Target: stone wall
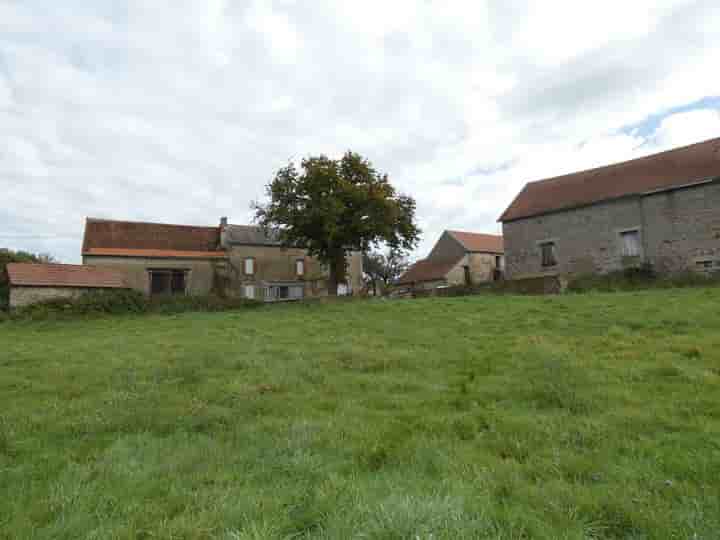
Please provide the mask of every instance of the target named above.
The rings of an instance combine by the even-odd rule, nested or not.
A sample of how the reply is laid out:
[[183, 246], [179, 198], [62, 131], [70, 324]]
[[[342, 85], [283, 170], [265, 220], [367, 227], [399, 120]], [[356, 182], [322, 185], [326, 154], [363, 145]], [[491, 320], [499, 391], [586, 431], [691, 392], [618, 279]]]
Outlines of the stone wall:
[[700, 261], [720, 261], [720, 182], [698, 187], [654, 194], [642, 199], [642, 212], [645, 219], [645, 248], [655, 267], [659, 272], [674, 273], [696, 269]]
[[54, 287], [11, 286], [10, 291], [9, 304], [11, 308], [18, 308], [45, 301], [60, 299], [73, 299], [78, 297], [85, 293], [96, 289], [84, 288]]
[[[230, 249], [228, 259], [149, 258], [137, 257], [83, 256], [83, 264], [115, 268], [124, 273], [130, 287], [146, 294], [150, 294], [149, 269], [172, 269], [187, 270], [187, 290], [190, 295], [207, 295], [221, 287], [231, 296], [243, 296], [243, 285], [258, 284], [264, 281], [287, 282], [303, 281], [305, 285], [305, 296], [318, 296], [326, 294], [326, 277], [318, 260], [307, 256], [304, 249], [281, 249], [277, 247], [249, 246], [235, 246]], [[348, 276], [353, 292], [357, 294], [362, 288], [362, 259], [360, 253], [353, 253], [348, 260]], [[255, 271], [253, 276], [244, 276], [244, 260], [248, 257], [254, 258]], [[297, 278], [295, 264], [298, 259], [305, 261], [305, 273], [302, 279]]]
[[[305, 296], [321, 296], [327, 294], [327, 273], [318, 260], [313, 257], [308, 256], [304, 249], [289, 248], [283, 249], [277, 247], [234, 245], [229, 252], [229, 257], [232, 288], [234, 293], [241, 294], [241, 289], [246, 285], [257, 285], [263, 282], [305, 282]], [[362, 258], [360, 252], [353, 252], [348, 258], [347, 278], [354, 294], [358, 294], [363, 287], [362, 274]], [[244, 274], [244, 260], [251, 257], [254, 261], [254, 274], [250, 276]], [[304, 261], [304, 273], [303, 277], [298, 277], [296, 271], [296, 264], [298, 260]]]
[[188, 294], [195, 295], [207, 295], [212, 291], [215, 277], [215, 268], [224, 264], [224, 260], [167, 258], [118, 257], [100, 256], [87, 256], [83, 256], [83, 264], [114, 268], [123, 272], [130, 287], [146, 294], [150, 295], [150, 282], [148, 270], [157, 269], [172, 269], [187, 270], [187, 286]]
[[[609, 272], [622, 269], [629, 263], [622, 255], [621, 231], [636, 229], [640, 232], [641, 246], [640, 261], [651, 262], [659, 272], [671, 273], [695, 268], [696, 262], [703, 258], [720, 257], [720, 184], [715, 183], [640, 197], [630, 197], [586, 207], [503, 223], [506, 254], [506, 274], [511, 279], [548, 275], [565, 275]], [[543, 268], [540, 244], [548, 241], [555, 242], [557, 265]]]
[[464, 255], [466, 252], [465, 248], [453, 237], [446, 231], [444, 231], [430, 253], [428, 254], [427, 259], [438, 260], [450, 260], [457, 259]]

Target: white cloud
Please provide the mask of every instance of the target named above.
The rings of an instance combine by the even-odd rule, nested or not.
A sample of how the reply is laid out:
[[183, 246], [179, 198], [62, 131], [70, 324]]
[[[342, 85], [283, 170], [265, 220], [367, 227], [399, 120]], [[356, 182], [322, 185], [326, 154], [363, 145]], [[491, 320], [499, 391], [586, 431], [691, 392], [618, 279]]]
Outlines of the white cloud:
[[675, 114], [667, 117], [662, 121], [653, 138], [654, 145], [664, 149], [690, 144], [699, 140], [714, 138], [720, 136], [720, 110], [704, 109]]
[[720, 22], [718, 2], [678, 0], [586, 3], [489, 2], [339, 1], [332, 2], [193, 0], [68, 0], [60, 10], [51, 0], [27, 0], [0, 3], [0, 214], [0, 245], [53, 252], [68, 261], [77, 260], [85, 215], [213, 225], [221, 214], [240, 222], [249, 219], [249, 202], [263, 196], [263, 186], [286, 160], [320, 152], [336, 155], [349, 148], [365, 154], [404, 190], [416, 196], [425, 236], [418, 254], [426, 253], [443, 228], [498, 232], [496, 218], [526, 181], [627, 158], [719, 135], [717, 107], [671, 114], [646, 136], [619, 130], [655, 115], [718, 93], [720, 77], [712, 67], [720, 51], [715, 34]]

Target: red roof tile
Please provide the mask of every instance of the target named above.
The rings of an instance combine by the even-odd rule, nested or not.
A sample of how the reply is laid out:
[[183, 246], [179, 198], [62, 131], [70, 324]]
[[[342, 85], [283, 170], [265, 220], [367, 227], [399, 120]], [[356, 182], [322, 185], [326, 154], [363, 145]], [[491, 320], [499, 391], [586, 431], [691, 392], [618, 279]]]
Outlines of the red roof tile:
[[453, 260], [442, 260], [440, 261], [428, 259], [424, 259], [417, 262], [410, 267], [398, 280], [398, 284], [409, 284], [417, 282], [441, 280], [445, 278], [448, 273], [459, 261], [459, 259]]
[[540, 181], [528, 183], [502, 215], [499, 221], [510, 221], [564, 209], [581, 206], [630, 195], [639, 195], [654, 191], [671, 189], [720, 177], [720, 138], [710, 140], [633, 160]]
[[504, 253], [503, 236], [459, 231], [452, 231], [448, 230], [447, 232], [463, 245], [467, 251], [474, 252]]
[[208, 227], [125, 221], [118, 221], [87, 218], [82, 251], [87, 254], [96, 249], [145, 250], [156, 250], [182, 252], [218, 252], [220, 243], [220, 227]]
[[133, 257], [164, 258], [226, 258], [228, 254], [224, 251], [190, 251], [168, 250], [146, 249], [105, 248], [90, 248], [82, 253], [86, 256], [110, 256]]
[[10, 284], [16, 286], [80, 287], [99, 288], [123, 288], [127, 287], [123, 273], [113, 269], [81, 265], [22, 263], [9, 263], [6, 268]]

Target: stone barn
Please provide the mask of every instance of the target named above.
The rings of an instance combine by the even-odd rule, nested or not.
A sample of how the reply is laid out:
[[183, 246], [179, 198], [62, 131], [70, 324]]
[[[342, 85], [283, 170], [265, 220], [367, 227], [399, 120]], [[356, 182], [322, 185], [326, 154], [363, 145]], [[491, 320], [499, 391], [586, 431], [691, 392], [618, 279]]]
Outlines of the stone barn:
[[544, 180], [528, 183], [502, 215], [507, 278], [514, 279], [553, 275], [561, 276], [606, 273], [649, 264], [660, 274], [674, 274], [691, 271], [709, 274], [720, 272], [720, 137], [696, 144], [633, 160]]
[[6, 268], [10, 290], [9, 299], [9, 308], [17, 308], [45, 301], [60, 299], [74, 299], [89, 291], [128, 288], [124, 274], [113, 269], [89, 266], [61, 264], [20, 263], [9, 263]]

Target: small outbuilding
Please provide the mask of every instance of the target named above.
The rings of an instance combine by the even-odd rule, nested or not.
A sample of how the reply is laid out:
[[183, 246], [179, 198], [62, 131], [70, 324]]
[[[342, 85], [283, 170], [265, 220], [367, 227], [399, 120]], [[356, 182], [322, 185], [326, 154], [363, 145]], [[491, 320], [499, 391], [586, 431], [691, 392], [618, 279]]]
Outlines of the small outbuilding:
[[504, 266], [504, 249], [502, 236], [479, 233], [445, 230], [426, 259], [421, 260], [412, 265], [399, 279], [397, 283], [401, 288], [420, 289], [433, 289], [447, 286], [476, 284], [494, 281], [501, 279]]
[[6, 268], [10, 288], [9, 303], [10, 308], [17, 308], [45, 301], [65, 298], [70, 299], [77, 298], [82, 294], [90, 291], [106, 289], [121, 289], [128, 288], [125, 277], [123, 272], [108, 268], [83, 265], [25, 263], [9, 263]]

